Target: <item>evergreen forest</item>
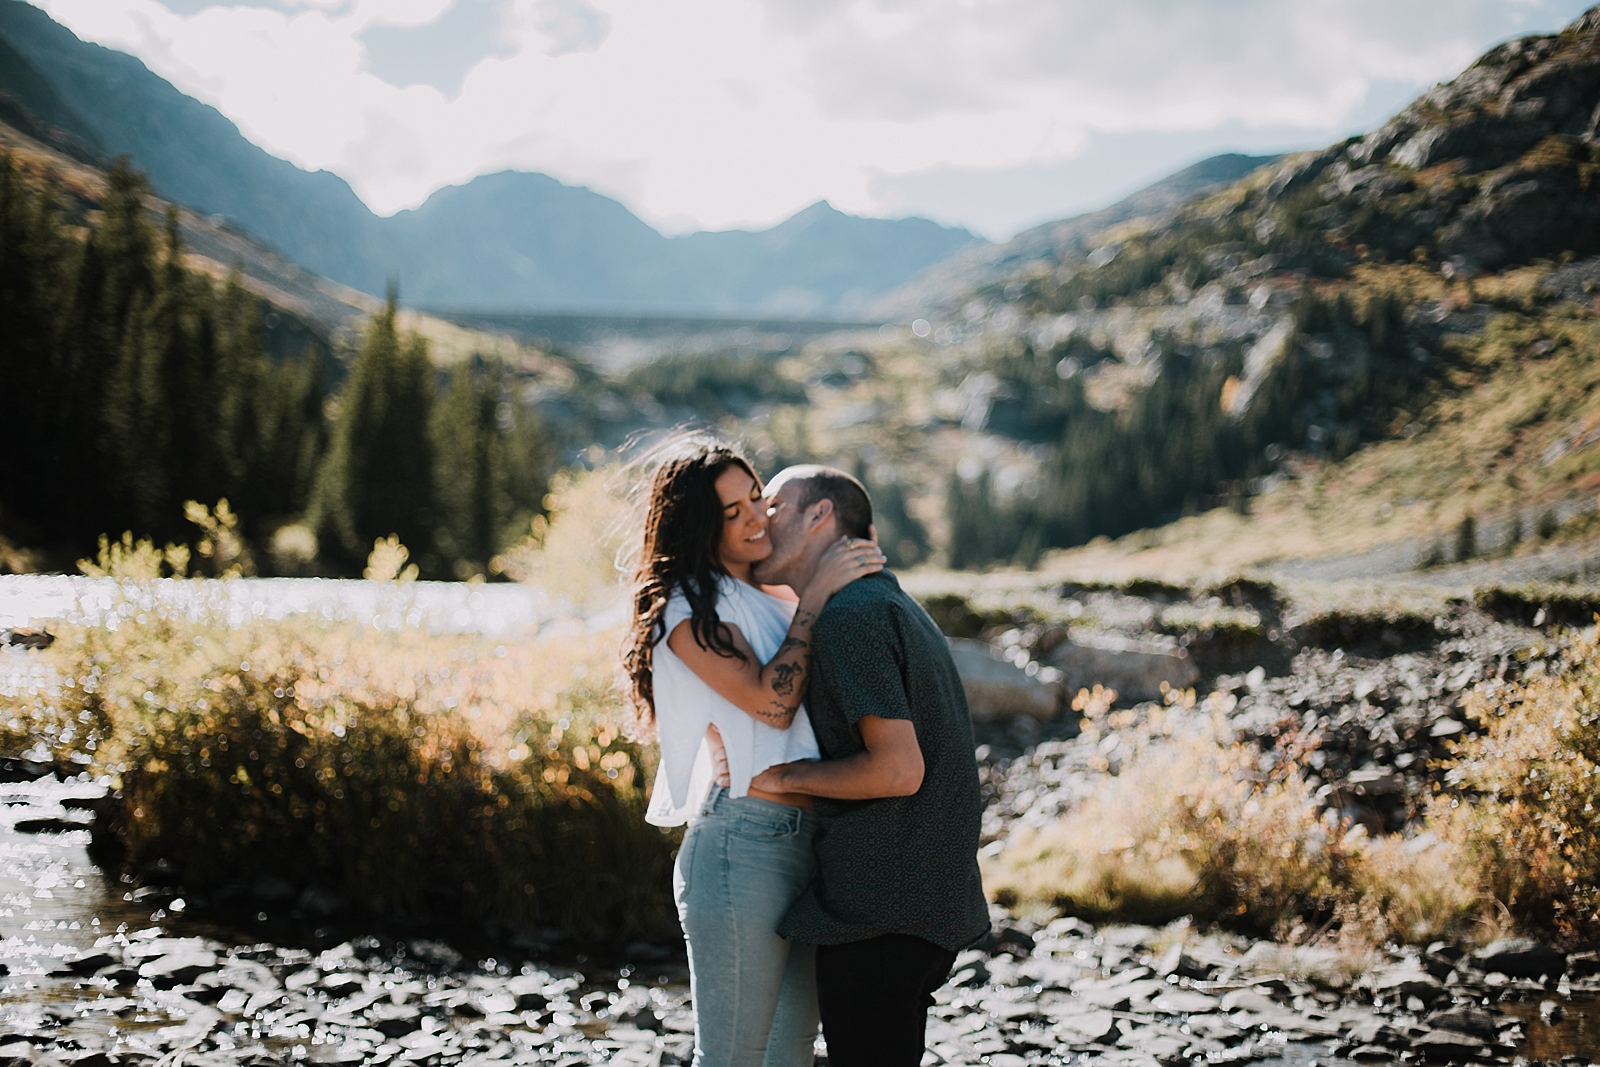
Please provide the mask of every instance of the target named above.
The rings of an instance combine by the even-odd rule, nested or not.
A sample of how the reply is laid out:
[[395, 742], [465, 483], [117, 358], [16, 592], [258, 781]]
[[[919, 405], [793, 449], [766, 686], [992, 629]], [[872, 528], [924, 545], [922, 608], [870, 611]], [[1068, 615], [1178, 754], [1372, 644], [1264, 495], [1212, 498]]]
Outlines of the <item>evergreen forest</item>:
[[0, 390], [0, 424], [6, 427], [12, 453], [0, 473], [0, 540], [39, 548], [58, 567], [92, 551], [99, 535], [124, 531], [159, 542], [191, 539], [184, 503], [229, 501], [253, 567], [263, 573], [358, 574], [375, 540], [397, 534], [427, 578], [482, 575], [496, 552], [523, 532], [541, 507], [553, 454], [533, 412], [517, 400], [508, 371], [489, 360], [472, 359], [443, 375], [432, 366], [424, 339], [398, 331], [394, 291], [354, 353], [336, 353], [315, 339], [295, 354], [269, 352], [262, 300], [246, 290], [237, 272], [221, 284], [185, 266], [176, 210], [153, 216], [146, 180], [122, 159], [109, 170], [103, 200], [93, 212], [75, 211], [0, 154]]

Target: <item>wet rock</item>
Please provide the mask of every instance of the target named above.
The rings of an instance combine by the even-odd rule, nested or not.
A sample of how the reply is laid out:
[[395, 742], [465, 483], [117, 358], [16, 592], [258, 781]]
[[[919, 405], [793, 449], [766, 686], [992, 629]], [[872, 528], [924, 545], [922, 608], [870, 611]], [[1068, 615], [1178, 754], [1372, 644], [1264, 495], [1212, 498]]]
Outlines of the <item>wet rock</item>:
[[1157, 975], [1163, 977], [1174, 975], [1183, 978], [1198, 980], [1210, 979], [1216, 968], [1201, 963], [1184, 951], [1182, 944], [1171, 946], [1152, 963], [1152, 968]]
[[89, 829], [93, 822], [93, 817], [81, 818], [52, 816], [20, 819], [13, 824], [15, 832], [31, 834], [57, 834]]
[[105, 968], [116, 965], [120, 962], [116, 956], [106, 952], [92, 952], [85, 955], [79, 956], [66, 962], [64, 967], [73, 974], [78, 976], [85, 977], [91, 976]]
[[1469, 1035], [1484, 1041], [1494, 1041], [1497, 1029], [1494, 1016], [1481, 1008], [1469, 1004], [1454, 1007], [1431, 1014], [1424, 1019], [1424, 1024], [1435, 1029]]
[[18, 628], [8, 628], [0, 632], [0, 644], [31, 650], [41, 650], [49, 648], [55, 642], [55, 636], [47, 631], [40, 629]]
[[1375, 970], [1364, 978], [1362, 984], [1377, 996], [1403, 999], [1415, 996], [1425, 1004], [1430, 1003], [1444, 993], [1444, 986], [1414, 958], [1407, 958], [1400, 963]]
[[1412, 1047], [1429, 1061], [1458, 1060], [1464, 1058], [1485, 1058], [1489, 1052], [1488, 1046], [1482, 1041], [1470, 1035], [1441, 1029], [1434, 1029], [1412, 1039]]
[[1059, 702], [1058, 691], [1006, 659], [985, 642], [955, 638], [949, 640], [951, 653], [961, 679], [971, 713], [975, 721], [992, 721], [1025, 716], [1043, 720], [1052, 718], [1058, 709]]
[[1111, 1010], [1084, 1010], [1053, 1017], [1052, 1028], [1066, 1040], [1073, 1043], [1104, 1044], [1115, 1042], [1120, 1035], [1114, 1014]]
[[398, 1005], [390, 1003], [375, 1005], [368, 1010], [368, 1018], [373, 1028], [390, 1038], [398, 1038], [417, 1031], [422, 1027], [422, 1012], [417, 1006], [408, 1004]]
[[1050, 654], [1050, 661], [1062, 674], [1061, 684], [1066, 693], [1071, 694], [1100, 685], [1116, 691], [1122, 703], [1162, 699], [1164, 682], [1169, 689], [1183, 690], [1199, 681], [1199, 671], [1187, 654], [1174, 643], [1107, 633], [1073, 633], [1073, 639], [1059, 646]]
[[189, 985], [203, 974], [217, 968], [217, 956], [212, 952], [194, 949], [183, 949], [141, 964], [137, 972], [141, 978], [149, 979], [157, 989], [171, 989], [179, 985]]
[[1567, 956], [1568, 972], [1573, 978], [1588, 978], [1600, 974], [1600, 953], [1591, 950], [1574, 953]]
[[1566, 957], [1555, 949], [1533, 940], [1511, 938], [1498, 940], [1471, 955], [1470, 961], [1475, 968], [1486, 973], [1499, 972], [1514, 978], [1547, 979], [1553, 980], [1566, 972]]
[[1280, 1005], [1256, 988], [1244, 988], [1230, 991], [1221, 998], [1220, 1007], [1223, 1012], [1247, 1011], [1256, 1014], [1270, 1014], [1280, 1010]]
[[547, 979], [540, 975], [520, 975], [510, 979], [506, 984], [505, 993], [515, 999], [516, 1010], [522, 1011], [533, 1010], [542, 1010], [550, 1004], [549, 998], [545, 993]]
[[1143, 1027], [1131, 1030], [1118, 1039], [1118, 1044], [1150, 1055], [1163, 1064], [1175, 1064], [1186, 1061], [1185, 1052], [1191, 1040], [1182, 1034], [1155, 1027]]
[[1152, 1007], [1159, 1012], [1184, 1015], [1214, 1012], [1219, 1009], [1220, 1003], [1218, 997], [1192, 990], [1180, 989], [1170, 989], [1159, 994], [1151, 1002]]

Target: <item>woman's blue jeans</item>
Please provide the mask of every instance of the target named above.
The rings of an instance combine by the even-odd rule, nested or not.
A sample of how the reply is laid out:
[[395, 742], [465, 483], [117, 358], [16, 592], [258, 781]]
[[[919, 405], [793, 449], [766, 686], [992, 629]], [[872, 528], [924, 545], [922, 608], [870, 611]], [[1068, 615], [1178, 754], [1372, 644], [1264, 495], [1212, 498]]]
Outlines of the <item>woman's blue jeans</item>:
[[809, 882], [815, 864], [811, 845], [818, 821], [811, 811], [750, 797], [732, 798], [724, 787], [715, 786], [687, 828], [674, 870], [674, 895], [687, 942], [696, 1028], [694, 1067], [811, 1067], [819, 1022], [813, 946], [789, 941], [774, 932], [784, 913]]

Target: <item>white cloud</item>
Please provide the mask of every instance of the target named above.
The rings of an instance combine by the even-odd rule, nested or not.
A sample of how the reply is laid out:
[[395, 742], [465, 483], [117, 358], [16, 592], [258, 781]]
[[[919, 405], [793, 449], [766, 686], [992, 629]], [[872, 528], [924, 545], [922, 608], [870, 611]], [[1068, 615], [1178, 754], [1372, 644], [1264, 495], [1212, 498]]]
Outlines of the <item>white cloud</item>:
[[1007, 178], [1016, 174], [1075, 173], [1071, 161], [1130, 138], [1171, 137], [1200, 153], [1270, 137], [1279, 146], [1321, 143], [1375, 118], [1434, 81], [1451, 76], [1492, 42], [1523, 31], [1558, 27], [1584, 9], [1584, 0], [1353, 0], [1343, 2], [1104, 0], [511, 0], [493, 49], [460, 58], [460, 91], [450, 97], [427, 83], [398, 88], [373, 74], [361, 37], [374, 26], [432, 26], [453, 0], [242, 0], [198, 10], [196, 1], [130, 0], [36, 0], [49, 12], [84, 37], [133, 52], [182, 89], [217, 106], [259, 144], [304, 166], [336, 170], [380, 213], [419, 203], [433, 189], [506, 167], [539, 170], [612, 193], [653, 223], [718, 227], [776, 220], [819, 198], [864, 213], [925, 210], [996, 234], [1077, 205], [1083, 189]]

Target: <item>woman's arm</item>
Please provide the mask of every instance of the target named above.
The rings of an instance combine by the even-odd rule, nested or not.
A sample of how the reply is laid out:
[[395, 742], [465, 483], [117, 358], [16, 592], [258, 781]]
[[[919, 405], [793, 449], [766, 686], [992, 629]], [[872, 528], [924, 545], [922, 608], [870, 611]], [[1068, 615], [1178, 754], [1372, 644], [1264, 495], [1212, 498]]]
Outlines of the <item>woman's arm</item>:
[[761, 663], [738, 628], [728, 624], [731, 641], [744, 659], [720, 655], [698, 643], [692, 631], [692, 619], [679, 622], [667, 637], [667, 645], [716, 693], [753, 717], [780, 729], [787, 729], [804, 698], [811, 662], [811, 632], [818, 615], [833, 593], [855, 579], [882, 569], [885, 558], [874, 543], [843, 538], [823, 556], [816, 575], [802, 594], [786, 637], [770, 661]]

